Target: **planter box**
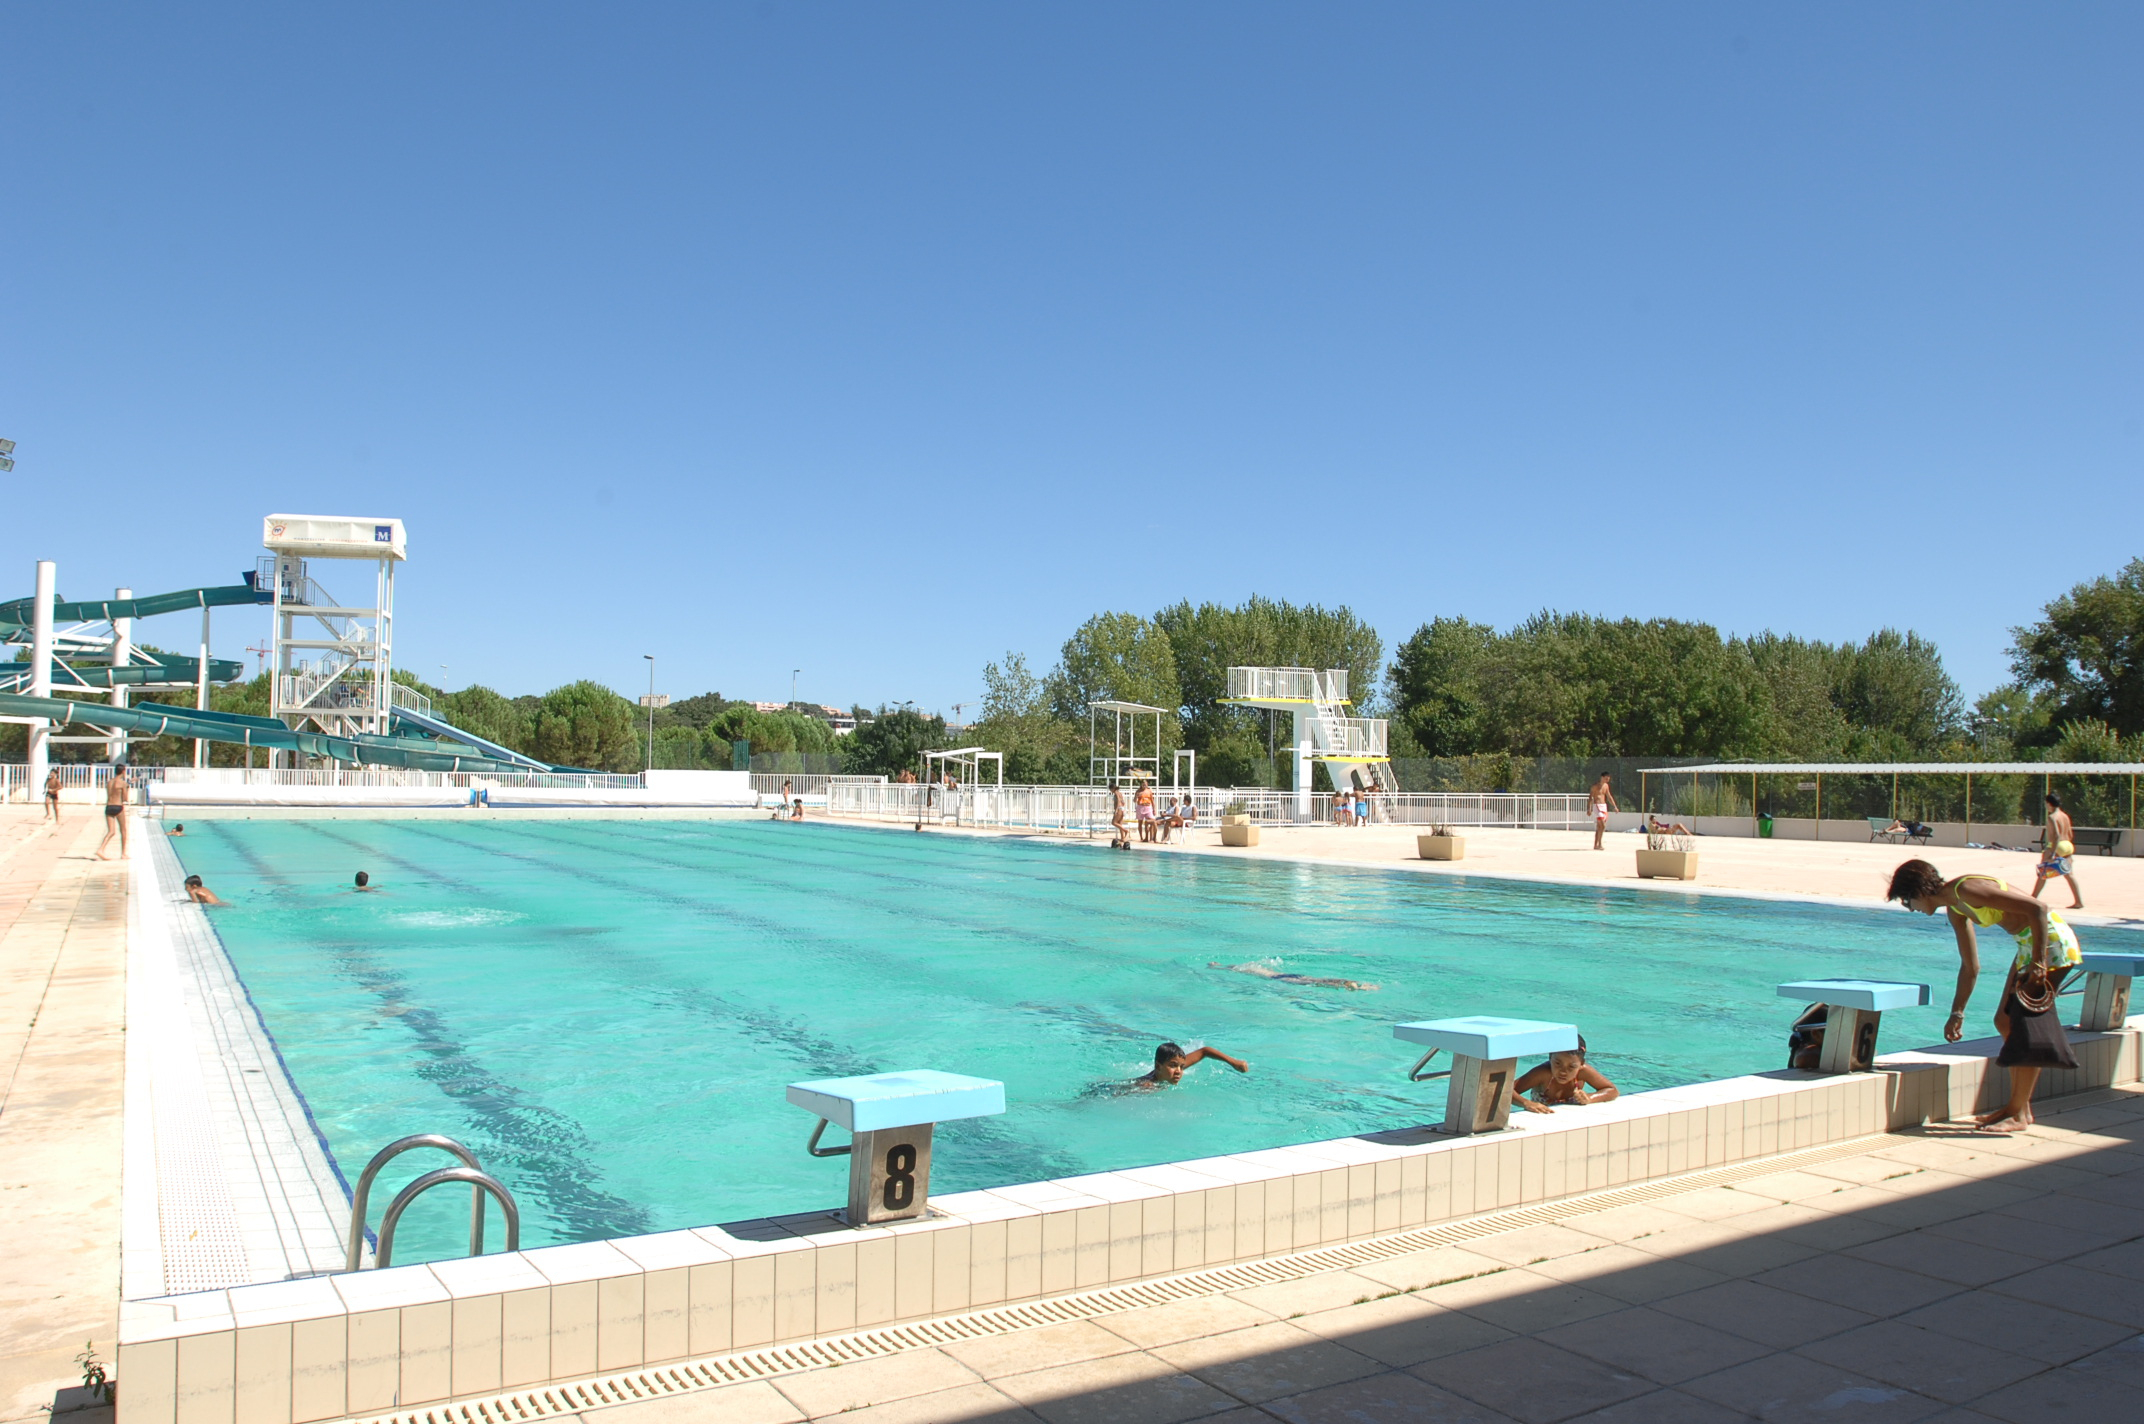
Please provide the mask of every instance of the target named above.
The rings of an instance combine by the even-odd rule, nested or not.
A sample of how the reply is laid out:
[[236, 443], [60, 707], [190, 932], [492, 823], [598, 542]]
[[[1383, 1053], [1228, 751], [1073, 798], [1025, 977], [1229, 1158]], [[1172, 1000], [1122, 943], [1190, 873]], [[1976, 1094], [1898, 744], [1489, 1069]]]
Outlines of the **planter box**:
[[1637, 874], [1641, 878], [1669, 878], [1681, 880], [1694, 880], [1698, 875], [1699, 853], [1694, 851], [1681, 851], [1640, 849], [1636, 853]]
[[1260, 829], [1256, 825], [1245, 824], [1224, 824], [1221, 829], [1221, 844], [1226, 847], [1252, 847], [1260, 844]]
[[1464, 859], [1466, 842], [1464, 837], [1456, 836], [1423, 835], [1417, 837], [1419, 859], [1451, 861]]
[[1224, 826], [1239, 826], [1251, 824], [1251, 817], [1246, 813], [1238, 813], [1236, 814], [1224, 814], [1220, 819], [1220, 823]]

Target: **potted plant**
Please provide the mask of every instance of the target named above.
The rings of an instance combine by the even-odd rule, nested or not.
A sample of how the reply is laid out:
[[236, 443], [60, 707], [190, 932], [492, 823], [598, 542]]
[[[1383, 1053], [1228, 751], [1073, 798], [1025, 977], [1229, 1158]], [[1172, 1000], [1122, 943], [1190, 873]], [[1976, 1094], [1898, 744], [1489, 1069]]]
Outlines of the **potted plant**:
[[1433, 824], [1428, 833], [1417, 837], [1419, 859], [1449, 861], [1464, 859], [1466, 839], [1456, 834], [1452, 826], [1445, 824]]
[[1694, 847], [1692, 837], [1686, 834], [1648, 830], [1646, 848], [1636, 851], [1637, 873], [1640, 878], [1669, 878], [1681, 880], [1694, 880], [1698, 873], [1699, 856]]
[[1225, 805], [1221, 818], [1221, 844], [1226, 847], [1252, 847], [1260, 844], [1260, 830], [1252, 822], [1246, 803], [1238, 798]]
[[1220, 819], [1222, 826], [1239, 826], [1251, 824], [1247, 803], [1239, 798], [1226, 804], [1223, 808]]

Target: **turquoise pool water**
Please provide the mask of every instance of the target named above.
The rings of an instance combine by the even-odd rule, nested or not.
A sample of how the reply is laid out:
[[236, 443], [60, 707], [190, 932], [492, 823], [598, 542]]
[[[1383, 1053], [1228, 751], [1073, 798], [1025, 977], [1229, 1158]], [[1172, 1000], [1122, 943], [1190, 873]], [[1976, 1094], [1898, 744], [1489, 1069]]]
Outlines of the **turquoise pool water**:
[[[810, 1159], [802, 1149], [813, 1120], [783, 1100], [787, 1082], [919, 1066], [1004, 1079], [1009, 1112], [940, 1129], [934, 1189], [948, 1191], [1314, 1140], [1440, 1116], [1443, 1085], [1405, 1082], [1414, 1055], [1389, 1035], [1391, 1022], [1481, 1012], [1578, 1021], [1602, 1070], [1631, 1089], [1779, 1068], [1792, 1007], [1772, 993], [1787, 978], [1874, 974], [1931, 981], [1943, 1001], [1957, 965], [1948, 927], [1916, 916], [1803, 904], [1109, 851], [1087, 846], [928, 836], [806, 822], [201, 822], [174, 848], [231, 906], [210, 916], [347, 1176], [395, 1136], [433, 1130], [461, 1137], [518, 1196], [531, 1246], [836, 1206], [844, 1194], [846, 1159]], [[1163, 1040], [1213, 1044], [1251, 1063], [1247, 1077], [1208, 1062], [1171, 1090], [1117, 1094]], [[410, 1213], [398, 1260], [460, 1251], [467, 1199], [443, 1190]], [[1884, 1043], [1898, 1049], [1937, 1040], [1941, 1008], [1886, 1015]], [[1282, 985], [1210, 963], [1364, 980], [1375, 992]], [[2144, 936], [2094, 929], [2088, 945], [2135, 947]], [[1991, 1013], [1999, 968], [1976, 995], [1974, 1024]], [[440, 1163], [413, 1153], [390, 1185]], [[359, 868], [386, 893], [350, 893]]]

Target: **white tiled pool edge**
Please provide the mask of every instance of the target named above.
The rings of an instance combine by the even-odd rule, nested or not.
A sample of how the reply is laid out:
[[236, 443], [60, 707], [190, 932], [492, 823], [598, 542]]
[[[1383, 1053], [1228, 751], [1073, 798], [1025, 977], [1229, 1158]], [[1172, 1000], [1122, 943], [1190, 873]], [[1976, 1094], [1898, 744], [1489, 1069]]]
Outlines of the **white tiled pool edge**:
[[[1347, 1242], [1468, 1215], [1755, 1159], [1968, 1114], [2006, 1096], [2008, 1075], [1993, 1063], [1993, 1039], [1885, 1057], [1880, 1072], [1832, 1078], [1782, 1072], [1633, 1095], [1607, 1105], [1524, 1119], [1515, 1132], [1458, 1140], [1417, 1129], [933, 1198], [939, 1217], [855, 1232], [823, 1213], [145, 1300], [123, 1305], [119, 1354], [123, 1424], [303, 1424], [790, 1341]], [[2042, 1096], [2055, 1097], [2138, 1080], [2144, 1015], [2118, 1033], [2074, 1035], [2081, 1068], [2044, 1074]]]
[[203, 910], [184, 898], [184, 871], [166, 837], [151, 833], [131, 863], [128, 946], [125, 1144], [122, 1183], [122, 1298], [130, 1299], [311, 1274], [341, 1265], [340, 1233], [348, 1212], [345, 1189]]

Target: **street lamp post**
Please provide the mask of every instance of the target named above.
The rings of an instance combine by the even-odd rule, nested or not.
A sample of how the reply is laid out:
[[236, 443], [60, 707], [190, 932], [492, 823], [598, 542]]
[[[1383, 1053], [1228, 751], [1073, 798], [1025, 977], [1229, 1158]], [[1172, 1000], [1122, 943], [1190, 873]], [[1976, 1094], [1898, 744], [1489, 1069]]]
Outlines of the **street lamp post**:
[[655, 688], [655, 659], [653, 655], [642, 655], [649, 663], [649, 690], [645, 701], [648, 711], [647, 745], [645, 751], [645, 771], [652, 771], [653, 739], [653, 720], [656, 707]]
[[795, 711], [796, 704], [797, 680], [801, 669], [792, 669], [792, 694], [789, 704], [789, 710]]

